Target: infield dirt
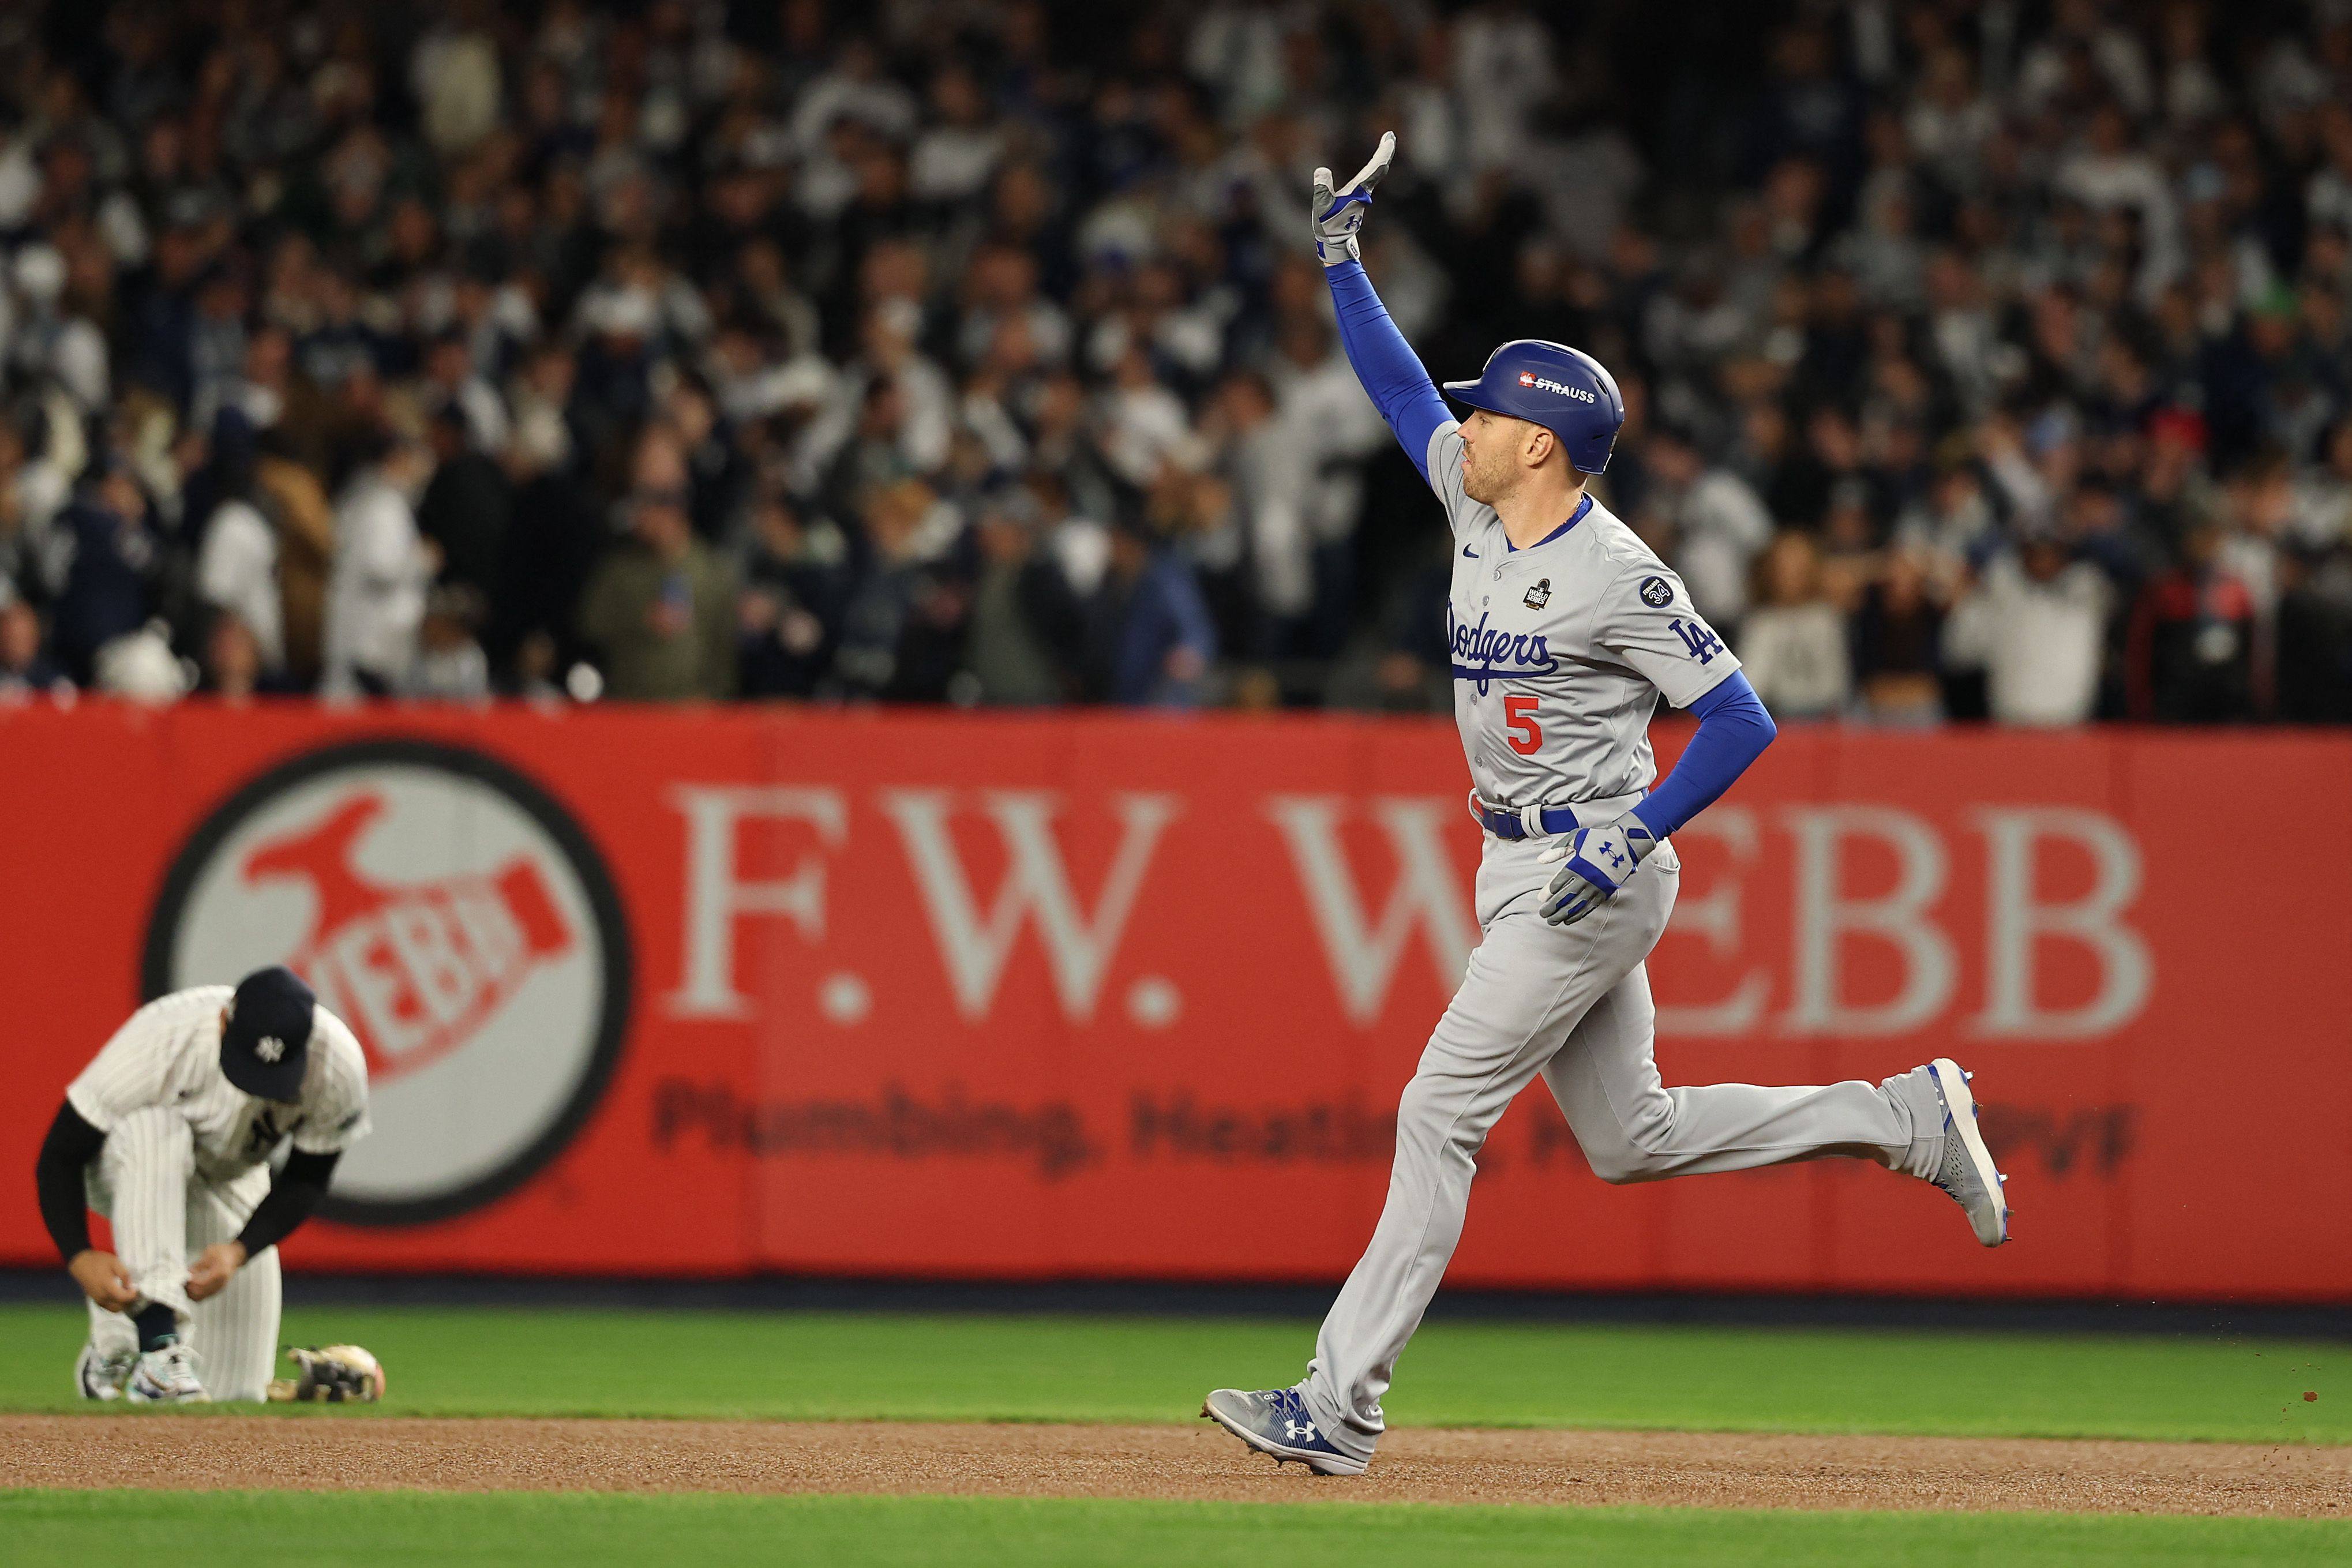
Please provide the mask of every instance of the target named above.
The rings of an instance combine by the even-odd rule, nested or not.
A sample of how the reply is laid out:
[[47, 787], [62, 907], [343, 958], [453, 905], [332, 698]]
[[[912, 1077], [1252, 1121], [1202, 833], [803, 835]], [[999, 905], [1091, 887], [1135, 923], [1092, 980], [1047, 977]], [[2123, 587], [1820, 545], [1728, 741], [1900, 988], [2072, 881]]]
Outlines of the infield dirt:
[[1247, 1453], [1213, 1427], [898, 1423], [792, 1423], [582, 1419], [284, 1418], [262, 1415], [93, 1413], [86, 1415], [0, 1415], [0, 1487], [772, 1492], [1121, 1498], [1183, 1500], [1596, 1504], [1805, 1509], [2065, 1510], [2352, 1519], [2352, 1447], [1678, 1433], [1429, 1429], [1392, 1432], [1369, 1477], [1331, 1480]]

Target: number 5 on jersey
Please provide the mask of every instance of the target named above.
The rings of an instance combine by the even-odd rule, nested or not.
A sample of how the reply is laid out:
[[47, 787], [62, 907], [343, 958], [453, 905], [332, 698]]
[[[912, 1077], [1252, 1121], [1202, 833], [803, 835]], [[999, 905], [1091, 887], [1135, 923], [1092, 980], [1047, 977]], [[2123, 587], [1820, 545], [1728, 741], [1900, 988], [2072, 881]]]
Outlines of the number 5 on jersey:
[[1522, 755], [1535, 755], [1540, 751], [1543, 742], [1542, 732], [1535, 713], [1538, 699], [1530, 695], [1507, 695], [1504, 699], [1507, 729], [1509, 732], [1508, 743], [1515, 752]]

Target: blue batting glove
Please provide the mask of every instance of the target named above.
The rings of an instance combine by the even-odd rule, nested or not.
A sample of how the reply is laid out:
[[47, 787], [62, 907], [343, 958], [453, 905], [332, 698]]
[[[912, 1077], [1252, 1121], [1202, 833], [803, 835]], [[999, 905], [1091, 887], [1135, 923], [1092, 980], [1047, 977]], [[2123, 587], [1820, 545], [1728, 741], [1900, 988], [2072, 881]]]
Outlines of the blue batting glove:
[[1659, 842], [1647, 826], [1630, 813], [1600, 828], [1580, 828], [1546, 849], [1538, 858], [1540, 863], [1565, 862], [1550, 883], [1539, 912], [1547, 921], [1562, 926], [1576, 923], [1620, 891]]
[[1344, 187], [1334, 191], [1330, 169], [1318, 167], [1314, 173], [1311, 219], [1318, 258], [1328, 268], [1360, 258], [1357, 236], [1369, 211], [1372, 190], [1388, 171], [1397, 143], [1394, 132], [1384, 132], [1373, 156]]

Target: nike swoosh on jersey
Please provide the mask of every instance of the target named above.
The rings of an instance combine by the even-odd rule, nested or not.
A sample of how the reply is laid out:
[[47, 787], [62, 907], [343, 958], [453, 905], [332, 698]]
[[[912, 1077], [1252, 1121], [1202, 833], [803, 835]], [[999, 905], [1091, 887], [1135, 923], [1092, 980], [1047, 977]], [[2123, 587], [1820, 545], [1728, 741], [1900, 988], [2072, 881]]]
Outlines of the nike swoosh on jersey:
[[1462, 553], [1465, 558], [1477, 559], [1481, 557], [1466, 544], [1463, 547]]

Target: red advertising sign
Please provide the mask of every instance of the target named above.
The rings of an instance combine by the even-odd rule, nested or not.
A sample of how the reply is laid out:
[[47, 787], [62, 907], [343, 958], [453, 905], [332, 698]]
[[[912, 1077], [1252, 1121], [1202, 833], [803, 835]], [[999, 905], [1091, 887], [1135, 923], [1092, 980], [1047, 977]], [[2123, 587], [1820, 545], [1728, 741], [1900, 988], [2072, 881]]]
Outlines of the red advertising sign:
[[[1383, 1196], [1396, 1098], [1476, 938], [1468, 882], [1479, 847], [1451, 729], [1423, 721], [719, 710], [117, 709], [2, 710], [1, 968], [12, 1003], [0, 1162], [24, 1172], [65, 1083], [142, 995], [291, 962], [354, 1028], [369, 1054], [376, 1132], [343, 1162], [331, 1215], [287, 1244], [293, 1268], [713, 1275], [761, 1271], [990, 1279], [1063, 1277], [1336, 1280], [1356, 1258]], [[1945, 1053], [1978, 1069], [1989, 1136], [2011, 1174], [2017, 1238], [1989, 1255], [1933, 1189], [1847, 1161], [1615, 1189], [1594, 1181], [1549, 1100], [1524, 1097], [1486, 1148], [1454, 1281], [1554, 1289], [1723, 1289], [2308, 1300], [2352, 1296], [2352, 737], [2100, 731], [2042, 736], [1790, 728], [1727, 798], [1682, 833], [1683, 900], [1652, 964], [1667, 1081], [1874, 1079]], [[47, 1262], [29, 1179], [0, 1184], [0, 1262]], [[2270, 831], [2213, 837], [2221, 799]]]

